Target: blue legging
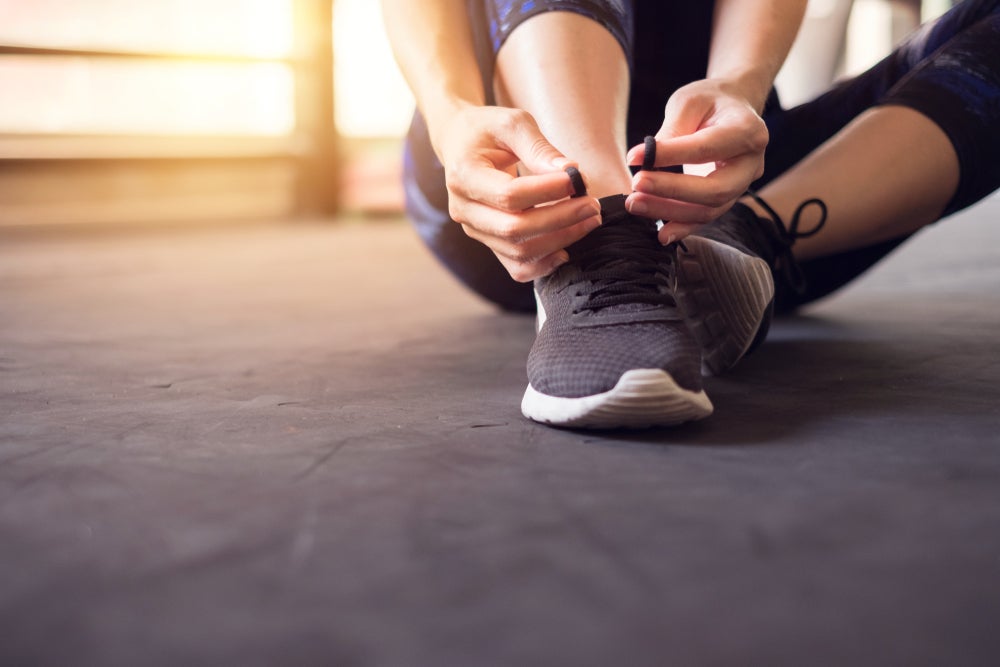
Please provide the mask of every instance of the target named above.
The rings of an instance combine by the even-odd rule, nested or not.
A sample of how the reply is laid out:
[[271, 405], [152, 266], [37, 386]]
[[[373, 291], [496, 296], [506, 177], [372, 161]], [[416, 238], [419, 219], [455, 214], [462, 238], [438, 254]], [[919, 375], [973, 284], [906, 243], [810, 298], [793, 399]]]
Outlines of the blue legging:
[[[940, 126], [954, 145], [960, 165], [960, 183], [942, 218], [970, 205], [1000, 187], [1000, 0], [966, 0], [935, 21], [922, 27], [880, 63], [861, 75], [841, 83], [813, 101], [784, 110], [773, 93], [763, 113], [771, 135], [766, 155], [766, 171], [754, 187], [759, 188], [786, 171], [867, 109], [884, 104], [904, 105], [919, 111]], [[630, 147], [661, 126], [665, 101], [678, 87], [705, 77], [714, 3], [655, 0], [468, 0], [478, 61], [486, 91], [491, 91], [495, 56], [502, 43], [521, 22], [543, 11], [572, 11], [591, 18], [607, 28], [624, 48], [632, 75], [627, 132]], [[507, 310], [532, 311], [535, 303], [530, 286], [513, 281], [487, 247], [469, 238], [449, 217], [443, 169], [431, 149], [424, 120], [416, 114], [407, 137], [404, 166], [407, 211], [424, 241], [441, 261], [468, 287]], [[902, 238], [801, 263], [808, 287], [802, 295], [777, 284], [777, 309], [787, 311], [831, 293], [862, 273], [908, 238]]]

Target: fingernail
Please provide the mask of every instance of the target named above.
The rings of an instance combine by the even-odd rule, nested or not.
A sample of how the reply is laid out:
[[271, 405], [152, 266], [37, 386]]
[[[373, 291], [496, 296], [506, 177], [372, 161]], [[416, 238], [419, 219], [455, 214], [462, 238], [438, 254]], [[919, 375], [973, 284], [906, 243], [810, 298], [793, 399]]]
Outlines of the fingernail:
[[648, 207], [640, 200], [632, 200], [629, 202], [627, 202], [628, 206], [628, 210], [630, 214], [641, 216], [645, 215], [648, 211]]
[[552, 165], [555, 170], [565, 170], [565, 168], [572, 165], [572, 161], [564, 157], [559, 157], [561, 158], [556, 158], [552, 161]]
[[598, 227], [602, 225], [602, 220], [601, 216], [597, 215], [587, 219], [583, 222], [583, 226], [589, 231], [592, 231]]
[[577, 209], [578, 216], [582, 219], [596, 215], [599, 215], [601, 210], [599, 202], [595, 200], [589, 200], [584, 202], [584, 204]]
[[560, 251], [557, 255], [553, 263], [552, 267], [553, 269], [557, 268], [561, 266], [569, 261], [569, 254], [565, 251]]
[[669, 245], [673, 243], [677, 240], [677, 236], [673, 234], [670, 234], [666, 236], [666, 241], [660, 242], [665, 246]]

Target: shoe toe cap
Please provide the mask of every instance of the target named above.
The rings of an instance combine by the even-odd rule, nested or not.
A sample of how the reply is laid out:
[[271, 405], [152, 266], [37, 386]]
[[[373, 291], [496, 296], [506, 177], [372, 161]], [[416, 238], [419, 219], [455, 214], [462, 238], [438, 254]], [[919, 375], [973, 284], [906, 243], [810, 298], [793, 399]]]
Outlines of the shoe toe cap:
[[701, 391], [700, 352], [695, 340], [679, 322], [633, 324], [625, 327], [600, 327], [558, 330], [544, 328], [536, 340], [528, 359], [529, 382], [535, 390], [551, 396], [580, 397], [611, 391], [626, 371], [638, 369], [661, 369], [667, 371], [678, 385], [692, 391]]

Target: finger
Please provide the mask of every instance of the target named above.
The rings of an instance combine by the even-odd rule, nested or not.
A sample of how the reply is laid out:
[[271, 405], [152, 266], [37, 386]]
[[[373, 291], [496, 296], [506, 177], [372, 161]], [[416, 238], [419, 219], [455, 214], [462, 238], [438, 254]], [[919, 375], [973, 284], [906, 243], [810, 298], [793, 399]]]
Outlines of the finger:
[[[654, 146], [656, 159], [652, 167], [678, 166], [684, 162], [676, 162], [664, 155], [661, 149], [661, 143], [677, 137], [687, 136], [696, 132], [707, 120], [714, 106], [712, 99], [702, 96], [691, 97], [683, 94], [675, 94], [668, 100], [662, 125], [654, 138], [656, 145]], [[649, 151], [645, 144], [631, 148], [627, 153], [628, 165], [639, 166], [649, 170], [650, 165], [644, 163]]]
[[476, 202], [457, 203], [456, 208], [460, 209], [455, 219], [467, 224], [484, 235], [506, 240], [513, 243], [521, 243], [531, 238], [560, 230], [600, 214], [600, 202], [590, 196], [573, 199], [569, 199], [547, 206], [542, 206], [515, 213], [497, 210]]
[[464, 225], [465, 232], [472, 238], [485, 244], [498, 255], [520, 262], [531, 262], [567, 247], [585, 236], [601, 224], [600, 216], [593, 216], [574, 224], [550, 233], [540, 235], [524, 240], [514, 240], [486, 233], [469, 225]]
[[564, 254], [564, 249], [584, 237], [600, 225], [600, 218], [595, 216], [578, 224], [551, 234], [538, 237], [522, 244], [515, 244], [483, 234], [473, 228], [465, 226], [465, 231], [470, 237], [483, 243], [495, 254], [514, 279], [520, 281], [527, 281], [546, 274], [565, 261], [554, 263], [556, 259]]
[[[657, 145], [655, 167], [661, 167], [688, 164], [700, 164], [728, 160], [747, 154], [758, 154], [763, 152], [767, 144], [767, 132], [764, 126], [749, 128], [745, 126], [713, 125], [698, 130], [690, 134], [664, 139], [659, 133], [656, 137]], [[644, 145], [638, 145], [630, 149], [627, 155], [628, 164], [636, 166], [641, 165], [644, 153]]]
[[730, 208], [735, 199], [720, 206], [707, 206], [674, 199], [661, 198], [638, 192], [633, 192], [626, 200], [626, 208], [632, 214], [649, 218], [686, 223], [703, 224], [715, 219]]
[[560, 250], [550, 255], [530, 263], [518, 262], [498, 255], [498, 259], [514, 280], [518, 282], [528, 282], [547, 275], [569, 260], [569, 254], [564, 250]]
[[538, 174], [555, 171], [561, 171], [573, 163], [559, 151], [545, 138], [533, 117], [528, 113], [521, 110], [511, 110], [505, 122], [496, 126], [493, 131], [493, 137], [515, 154], [528, 170]]
[[633, 178], [633, 190], [665, 199], [674, 199], [712, 207], [720, 206], [742, 195], [750, 183], [759, 175], [758, 171], [762, 169], [762, 157], [757, 155], [745, 155], [723, 163], [722, 167], [705, 176], [664, 172], [639, 172]]
[[560, 200], [573, 195], [574, 189], [571, 177], [565, 171], [516, 177], [489, 166], [477, 165], [463, 165], [456, 177], [450, 180], [450, 188], [453, 193], [496, 209], [511, 212], [522, 211], [543, 204]]
[[658, 233], [658, 239], [662, 244], [667, 245], [674, 242], [681, 241], [688, 236], [701, 228], [704, 224], [692, 224], [673, 221], [665, 223]]

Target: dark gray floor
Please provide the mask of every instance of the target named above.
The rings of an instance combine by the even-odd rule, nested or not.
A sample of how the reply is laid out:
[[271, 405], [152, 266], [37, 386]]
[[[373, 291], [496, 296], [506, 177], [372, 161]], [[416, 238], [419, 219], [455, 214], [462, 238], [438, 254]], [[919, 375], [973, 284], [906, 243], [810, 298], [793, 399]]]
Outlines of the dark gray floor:
[[304, 224], [193, 232], [3, 239], [0, 258], [0, 663], [16, 665], [291, 664], [302, 665], [1000, 665], [1000, 198], [927, 232], [846, 292], [774, 328], [772, 340], [730, 377], [708, 382], [717, 413], [707, 421], [673, 430], [603, 434], [553, 430], [526, 422], [518, 412], [533, 321], [494, 313], [450, 283], [402, 225], [324, 227]]

